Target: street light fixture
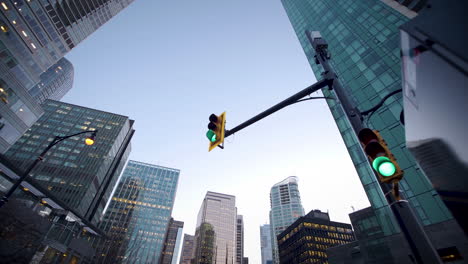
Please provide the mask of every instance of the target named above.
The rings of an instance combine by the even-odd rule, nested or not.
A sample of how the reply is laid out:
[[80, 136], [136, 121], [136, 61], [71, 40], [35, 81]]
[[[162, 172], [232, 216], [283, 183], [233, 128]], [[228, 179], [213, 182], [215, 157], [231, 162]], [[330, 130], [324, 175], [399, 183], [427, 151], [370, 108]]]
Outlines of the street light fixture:
[[83, 134], [87, 133], [91, 133], [91, 135], [85, 138], [85, 144], [89, 146], [93, 145], [95, 142], [95, 138], [98, 130], [87, 130], [81, 132], [70, 135], [64, 136], [55, 136], [55, 137], [44, 150], [35, 160], [23, 173], [21, 176], [13, 185], [8, 191], [0, 200], [0, 208], [4, 206], [8, 201], [9, 198], [20, 185], [38, 163], [44, 159], [46, 153], [54, 146], [60, 142], [66, 139]]

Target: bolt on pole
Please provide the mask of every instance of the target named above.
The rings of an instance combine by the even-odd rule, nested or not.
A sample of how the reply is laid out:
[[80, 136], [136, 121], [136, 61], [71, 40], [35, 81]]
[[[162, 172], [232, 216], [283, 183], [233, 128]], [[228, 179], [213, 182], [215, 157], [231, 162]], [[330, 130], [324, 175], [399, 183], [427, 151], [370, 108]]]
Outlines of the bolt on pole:
[[[408, 201], [396, 199], [392, 192], [392, 187], [390, 184], [382, 183], [377, 179], [381, 188], [404, 235], [417, 262], [423, 264], [442, 263], [437, 253], [419, 221], [410, 206]], [[363, 129], [362, 117], [360, 112], [346, 93], [329, 63], [330, 57], [328, 50], [328, 43], [323, 39], [318, 31], [306, 31], [307, 36], [316, 53], [315, 58], [315, 62], [322, 65], [324, 72], [323, 77], [328, 81], [328, 85], [330, 89], [334, 90], [343, 109], [356, 135]], [[377, 177], [374, 171], [374, 176]]]

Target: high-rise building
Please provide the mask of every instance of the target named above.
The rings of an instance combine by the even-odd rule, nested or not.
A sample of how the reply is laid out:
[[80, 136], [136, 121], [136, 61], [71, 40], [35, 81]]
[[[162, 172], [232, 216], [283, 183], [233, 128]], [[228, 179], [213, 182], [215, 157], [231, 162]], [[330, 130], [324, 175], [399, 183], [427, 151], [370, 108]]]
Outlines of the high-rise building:
[[237, 215], [236, 226], [236, 264], [243, 264], [244, 252], [244, 227], [243, 216], [241, 215]]
[[65, 94], [71, 89], [73, 84], [74, 70], [72, 63], [65, 58], [62, 58], [45, 72], [40, 76], [40, 82], [37, 84], [29, 91], [32, 97], [41, 105], [46, 99], [58, 100], [62, 99]]
[[298, 185], [298, 178], [295, 176], [291, 176], [276, 184], [271, 188], [270, 195], [271, 210], [269, 215], [270, 219], [271, 245], [272, 251], [273, 263], [277, 264], [279, 263], [278, 244], [277, 236], [289, 227], [295, 220], [304, 215], [304, 210], [302, 206]]
[[41, 81], [41, 75], [61, 59], [74, 47], [134, 0], [109, 0], [99, 1], [85, 0], [77, 2], [71, 0], [59, 1], [55, 0], [49, 1], [42, 0], [34, 1], [14, 0], [16, 1], [0, 1], [0, 86], [4, 91], [5, 100], [0, 101], [0, 111], [4, 127], [0, 132], [0, 153], [4, 153], [44, 112], [29, 91]]
[[267, 261], [272, 261], [272, 247], [271, 234], [270, 225], [266, 224], [261, 226], [260, 227], [260, 233], [261, 253], [261, 264], [267, 264]]
[[168, 229], [176, 193], [177, 186], [180, 170], [130, 160], [127, 165], [122, 175], [111, 201], [99, 226], [102, 230], [108, 234], [109, 240], [101, 239], [94, 241], [96, 256], [95, 263], [157, 263], [160, 259], [164, 244], [166, 233]]
[[[415, 15], [426, 1], [384, 1], [362, 0], [357, 1], [345, 0], [281, 0], [315, 75], [319, 80], [323, 71], [320, 65], [316, 65], [314, 57], [315, 53], [305, 34], [306, 30], [311, 31], [319, 31], [328, 44], [328, 48], [332, 57], [331, 64], [351, 99], [361, 111], [367, 110], [379, 103], [383, 97], [393, 91], [402, 89], [399, 27]], [[457, 229], [457, 224], [424, 173], [420, 170], [411, 153], [407, 150], [403, 125], [399, 122], [402, 109], [402, 94], [396, 94], [384, 102], [382, 106], [365, 120], [365, 125], [373, 129], [379, 130], [404, 172], [404, 177], [400, 184], [400, 188], [416, 213], [421, 223], [425, 226], [436, 248], [443, 248], [441, 241], [452, 241], [452, 246], [463, 247], [466, 239], [462, 234], [455, 237], [447, 237], [448, 232], [439, 232], [435, 230]], [[379, 186], [373, 171], [339, 103], [335, 100], [326, 100], [329, 106], [373, 209], [383, 234], [387, 236], [399, 233], [400, 229]], [[334, 91], [323, 89], [324, 95], [333, 97]]]
[[179, 264], [191, 264], [191, 261], [194, 256], [194, 236], [188, 234], [184, 234], [184, 237], [182, 245], [181, 256]]
[[133, 125], [134, 121], [125, 116], [52, 100], [46, 100], [43, 105], [45, 113], [10, 149], [5, 155], [15, 166], [22, 168], [27, 167], [36, 159], [38, 154], [51, 142], [54, 136], [64, 136], [87, 130], [98, 130], [95, 143], [92, 147], [83, 144], [82, 137], [78, 136], [63, 140], [46, 154], [43, 161], [36, 166], [29, 176], [34, 179], [41, 185], [70, 207], [75, 208], [78, 213], [93, 223], [97, 223], [103, 212], [105, 206], [110, 198], [113, 189], [128, 157], [130, 150], [130, 140], [134, 134]]
[[194, 263], [215, 263], [234, 264], [236, 261], [236, 228], [237, 210], [235, 206], [235, 196], [208, 191], [204, 199], [198, 215], [197, 224], [197, 228], [195, 236], [195, 246]]
[[318, 210], [313, 210], [306, 215], [298, 219], [278, 236], [278, 240], [280, 263], [296, 264], [303, 263], [315, 263], [324, 264], [328, 263], [327, 249], [336, 246], [346, 244], [355, 240], [351, 225], [349, 224], [330, 221], [329, 214]]
[[183, 230], [184, 222], [175, 220], [171, 217], [170, 221], [165, 238], [164, 244], [161, 256], [160, 264], [176, 264], [177, 262], [178, 252], [182, 235]]

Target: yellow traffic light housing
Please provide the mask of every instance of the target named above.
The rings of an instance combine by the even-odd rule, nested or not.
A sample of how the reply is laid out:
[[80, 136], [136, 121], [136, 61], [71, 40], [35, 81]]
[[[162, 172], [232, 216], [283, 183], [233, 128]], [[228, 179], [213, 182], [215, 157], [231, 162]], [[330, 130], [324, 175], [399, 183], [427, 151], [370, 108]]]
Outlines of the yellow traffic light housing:
[[364, 128], [359, 132], [358, 137], [361, 143], [366, 154], [370, 160], [373, 168], [377, 173], [381, 182], [386, 183], [392, 183], [397, 182], [401, 180], [403, 176], [403, 172], [396, 161], [394, 156], [389, 149], [388, 146], [380, 134], [377, 130], [372, 130], [368, 128]]
[[206, 134], [206, 135], [210, 142], [209, 143], [209, 151], [210, 151], [224, 142], [225, 126], [225, 117], [226, 113], [224, 111], [221, 115], [217, 116], [215, 114], [211, 114], [209, 118], [210, 122], [208, 125], [208, 129], [209, 129]]

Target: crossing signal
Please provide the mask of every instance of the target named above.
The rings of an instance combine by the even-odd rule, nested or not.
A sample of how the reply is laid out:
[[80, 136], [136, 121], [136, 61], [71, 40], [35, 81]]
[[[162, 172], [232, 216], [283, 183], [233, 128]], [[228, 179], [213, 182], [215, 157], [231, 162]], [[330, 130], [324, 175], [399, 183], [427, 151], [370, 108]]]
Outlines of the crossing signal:
[[224, 111], [221, 115], [217, 116], [215, 114], [211, 114], [209, 118], [210, 123], [208, 125], [208, 129], [209, 129], [206, 134], [206, 135], [210, 142], [209, 143], [209, 151], [210, 151], [216, 147], [224, 142], [225, 124], [225, 113]]
[[364, 128], [359, 132], [358, 137], [363, 147], [366, 154], [370, 160], [373, 168], [377, 173], [381, 182], [388, 183], [393, 182], [397, 182], [403, 178], [403, 172], [400, 168], [394, 156], [389, 149], [387, 145], [377, 130], [372, 130], [368, 128]]

